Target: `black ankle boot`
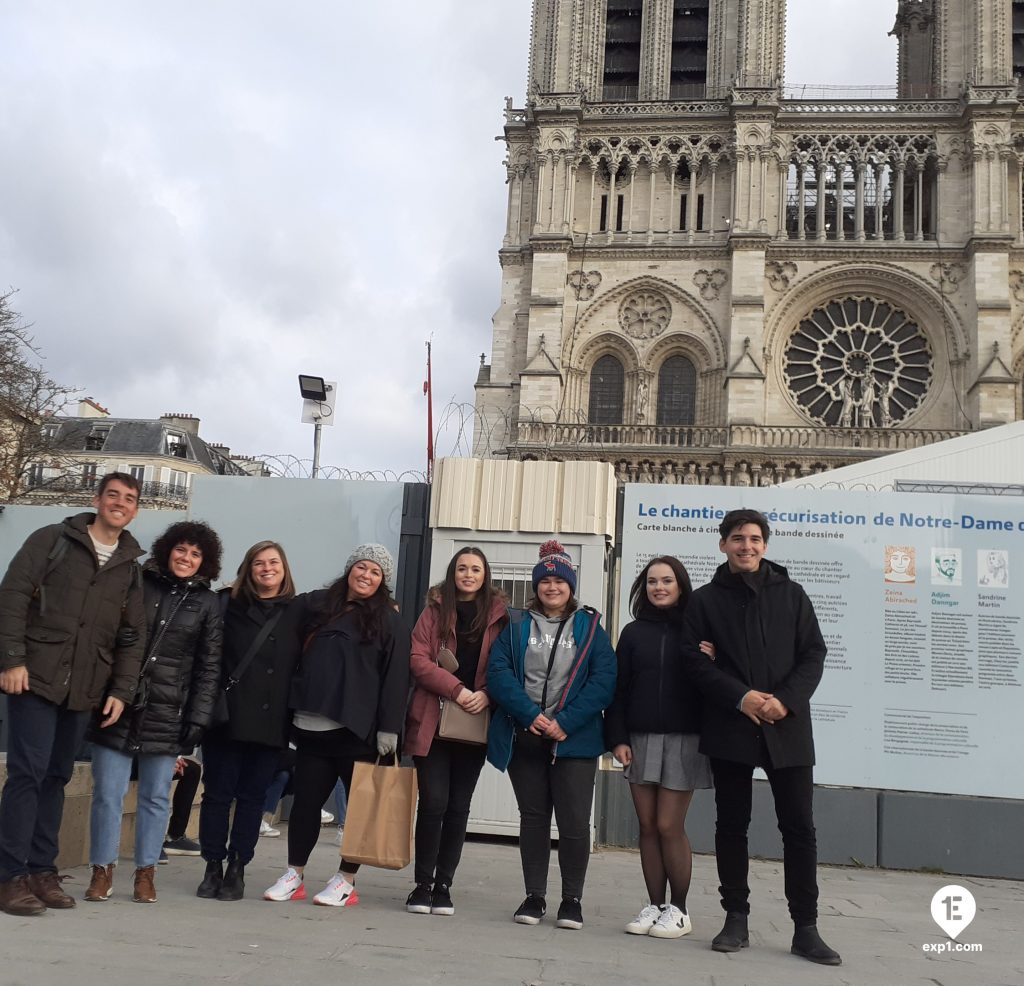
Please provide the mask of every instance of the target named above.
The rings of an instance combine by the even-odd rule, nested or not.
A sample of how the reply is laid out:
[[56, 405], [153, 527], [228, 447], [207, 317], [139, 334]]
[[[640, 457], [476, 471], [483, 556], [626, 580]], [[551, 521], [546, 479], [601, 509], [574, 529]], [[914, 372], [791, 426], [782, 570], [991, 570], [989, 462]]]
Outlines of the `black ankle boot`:
[[712, 949], [719, 952], [735, 952], [749, 946], [747, 915], [739, 912], [729, 911], [726, 915], [725, 923], [721, 931], [712, 941]]
[[207, 861], [205, 875], [196, 892], [197, 897], [209, 899], [216, 898], [223, 882], [222, 861]]
[[231, 857], [228, 861], [222, 884], [216, 896], [219, 901], [234, 901], [242, 899], [244, 895], [244, 864], [235, 857]]
[[835, 966], [841, 965], [841, 956], [822, 940], [816, 926], [817, 925], [796, 926], [790, 951], [794, 954], [819, 964]]

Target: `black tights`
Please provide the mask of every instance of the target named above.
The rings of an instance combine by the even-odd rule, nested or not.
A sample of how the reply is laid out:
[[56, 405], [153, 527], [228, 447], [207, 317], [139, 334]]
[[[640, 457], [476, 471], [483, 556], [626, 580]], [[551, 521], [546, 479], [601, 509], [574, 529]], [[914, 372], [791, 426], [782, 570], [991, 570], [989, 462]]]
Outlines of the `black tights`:
[[671, 903], [685, 912], [692, 871], [692, 851], [685, 829], [685, 819], [694, 791], [676, 791], [652, 784], [631, 784], [630, 788], [640, 827], [639, 841], [642, 870], [651, 903], [661, 905], [665, 904], [666, 886], [671, 890]]

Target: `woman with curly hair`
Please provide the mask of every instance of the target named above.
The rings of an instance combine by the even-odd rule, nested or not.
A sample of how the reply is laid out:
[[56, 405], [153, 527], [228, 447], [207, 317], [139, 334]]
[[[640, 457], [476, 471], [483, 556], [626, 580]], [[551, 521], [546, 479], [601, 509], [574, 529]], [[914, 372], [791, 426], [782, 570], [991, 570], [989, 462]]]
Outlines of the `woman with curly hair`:
[[[348, 795], [355, 763], [394, 755], [405, 717], [409, 676], [410, 633], [396, 609], [390, 590], [395, 564], [388, 549], [378, 544], [363, 544], [352, 551], [342, 575], [325, 590], [311, 595], [311, 620], [291, 695], [296, 753], [293, 802], [288, 827], [288, 869], [264, 894], [264, 899], [274, 901], [305, 900], [304, 868], [320, 834], [321, 808], [340, 778]], [[341, 908], [360, 902], [353, 883], [360, 864], [342, 858], [339, 869], [312, 902]]]
[[226, 690], [228, 721], [208, 731], [203, 740], [204, 790], [200, 815], [200, 850], [208, 865], [196, 896], [224, 901], [240, 900], [244, 895], [244, 867], [252, 860], [260, 831], [263, 804], [282, 751], [287, 747], [291, 722], [289, 688], [300, 657], [305, 623], [308, 617], [308, 594], [297, 596], [284, 548], [274, 541], [262, 540], [249, 547], [239, 567], [233, 585], [219, 594], [224, 619], [222, 685]]
[[602, 713], [614, 696], [617, 662], [608, 635], [600, 625], [600, 614], [589, 607], [579, 607], [575, 598], [577, 572], [559, 541], [543, 543], [532, 577], [534, 596], [525, 611], [515, 610], [492, 648], [487, 673], [487, 692], [498, 707], [489, 731], [488, 760], [502, 772], [507, 769], [520, 811], [520, 853], [527, 896], [513, 916], [517, 923], [536, 926], [545, 916], [552, 812], [559, 831], [558, 854], [562, 889], [556, 927], [578, 930], [584, 927], [581, 902], [590, 851], [590, 817], [598, 758], [605, 752]]
[[[615, 699], [605, 715], [606, 742], [624, 768], [640, 826], [640, 860], [650, 902], [624, 927], [627, 933], [667, 939], [680, 938], [693, 930], [686, 906], [692, 868], [692, 851], [685, 829], [686, 816], [695, 790], [713, 786], [708, 758], [698, 752], [700, 721], [700, 695], [684, 671], [681, 646], [684, 613], [692, 591], [690, 579], [683, 564], [672, 555], [652, 558], [634, 580], [629, 598], [634, 621], [624, 627], [617, 642], [618, 675]], [[713, 659], [714, 647], [703, 640], [700, 650]]]
[[444, 580], [429, 591], [427, 605], [413, 629], [410, 667], [415, 683], [407, 716], [405, 752], [414, 758], [420, 785], [415, 837], [415, 887], [405, 903], [409, 913], [452, 915], [455, 911], [449, 890], [461, 857], [473, 794], [485, 759], [486, 745], [457, 742], [437, 736], [443, 702], [453, 702], [472, 716], [482, 716], [490, 704], [485, 684], [489, 650], [507, 621], [506, 600], [492, 585], [489, 563], [479, 547], [462, 548], [449, 563]]
[[135, 850], [134, 901], [156, 902], [154, 875], [168, 823], [170, 790], [178, 754], [192, 752], [210, 720], [219, 685], [222, 623], [217, 597], [208, 586], [220, 573], [222, 546], [218, 536], [206, 523], [186, 521], [173, 524], [155, 541], [142, 571], [147, 627], [146, 655], [133, 703], [113, 726], [92, 729], [94, 790], [91, 811], [91, 882], [84, 898], [88, 901], [106, 901], [110, 896], [120, 840], [123, 800], [129, 784], [133, 758], [139, 762]]

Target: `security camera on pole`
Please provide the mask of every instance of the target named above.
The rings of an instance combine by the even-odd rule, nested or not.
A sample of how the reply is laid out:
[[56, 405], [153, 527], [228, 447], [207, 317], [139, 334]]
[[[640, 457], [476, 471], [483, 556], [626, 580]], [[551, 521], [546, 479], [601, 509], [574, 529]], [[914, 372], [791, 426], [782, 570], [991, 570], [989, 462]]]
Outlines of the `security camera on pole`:
[[299, 374], [300, 393], [303, 399], [302, 422], [314, 424], [314, 445], [311, 478], [318, 478], [320, 453], [321, 429], [322, 425], [333, 425], [337, 388], [337, 383], [326, 381], [320, 377]]

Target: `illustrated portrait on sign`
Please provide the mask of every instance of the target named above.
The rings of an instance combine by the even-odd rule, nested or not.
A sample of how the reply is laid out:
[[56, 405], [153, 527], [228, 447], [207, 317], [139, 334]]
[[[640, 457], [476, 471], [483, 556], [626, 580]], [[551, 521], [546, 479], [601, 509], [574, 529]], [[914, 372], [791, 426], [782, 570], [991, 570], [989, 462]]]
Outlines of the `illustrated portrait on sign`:
[[932, 585], [939, 585], [958, 586], [962, 585], [962, 559], [961, 550], [957, 548], [932, 548], [931, 581]]
[[1007, 550], [991, 549], [989, 550], [978, 550], [977, 557], [978, 587], [1009, 588], [1009, 554]]
[[885, 558], [884, 579], [885, 583], [897, 583], [906, 584], [916, 582], [916, 552], [914, 547], [905, 545], [885, 545]]

